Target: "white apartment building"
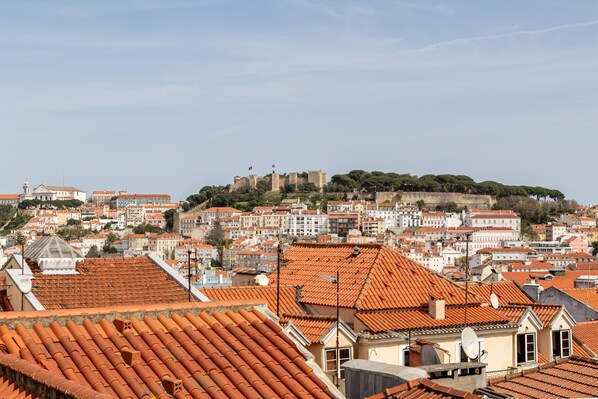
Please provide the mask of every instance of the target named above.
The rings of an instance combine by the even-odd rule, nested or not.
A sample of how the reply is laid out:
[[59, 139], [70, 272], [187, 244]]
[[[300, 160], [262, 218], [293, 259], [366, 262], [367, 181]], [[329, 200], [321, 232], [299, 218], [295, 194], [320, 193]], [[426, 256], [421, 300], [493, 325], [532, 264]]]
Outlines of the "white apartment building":
[[521, 231], [521, 219], [517, 214], [510, 210], [478, 210], [474, 209], [465, 216], [465, 225], [476, 228], [495, 227], [503, 227], [512, 229], [519, 232]]
[[421, 226], [426, 227], [443, 228], [447, 227], [447, 217], [445, 212], [422, 212], [421, 219]]
[[287, 215], [286, 218], [286, 233], [293, 236], [316, 236], [322, 234], [327, 234], [328, 230], [328, 215], [322, 213], [318, 210], [314, 211], [308, 210], [299, 210]]

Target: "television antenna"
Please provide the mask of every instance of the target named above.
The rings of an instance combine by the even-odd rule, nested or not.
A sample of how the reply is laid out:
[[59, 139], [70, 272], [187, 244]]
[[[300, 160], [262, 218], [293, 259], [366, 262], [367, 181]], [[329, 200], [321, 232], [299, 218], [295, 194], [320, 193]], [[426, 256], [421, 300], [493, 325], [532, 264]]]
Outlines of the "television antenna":
[[478, 358], [480, 354], [479, 351], [479, 340], [474, 330], [469, 327], [467, 327], [462, 330], [461, 336], [461, 340], [463, 351], [469, 359], [474, 359]]

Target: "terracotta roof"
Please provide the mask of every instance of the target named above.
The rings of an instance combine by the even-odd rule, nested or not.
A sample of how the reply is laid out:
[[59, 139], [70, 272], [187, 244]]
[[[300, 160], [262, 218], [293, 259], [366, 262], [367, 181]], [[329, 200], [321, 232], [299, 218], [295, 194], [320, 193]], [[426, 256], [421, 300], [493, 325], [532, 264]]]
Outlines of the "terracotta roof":
[[307, 339], [313, 343], [322, 343], [323, 336], [332, 328], [336, 325], [336, 316], [312, 315], [303, 314], [295, 315], [284, 314], [284, 320], [292, 322], [303, 334]]
[[537, 351], [538, 363], [540, 364], [544, 364], [549, 362], [549, 361], [541, 352]]
[[[249, 300], [260, 299], [265, 301], [272, 312], [276, 313], [277, 293], [277, 286], [244, 286], [242, 287], [224, 287], [202, 288], [199, 290], [209, 298], [213, 300]], [[280, 314], [293, 314], [297, 315], [306, 313], [303, 309], [296, 301], [297, 289], [293, 286], [280, 286]]]
[[598, 361], [594, 360], [575, 357], [569, 357], [541, 365], [535, 368], [489, 381], [489, 387], [481, 391], [492, 391], [510, 395], [517, 399], [538, 398], [546, 399], [559, 398], [589, 398], [598, 396]]
[[468, 392], [440, 385], [433, 382], [427, 379], [422, 379], [420, 380], [413, 380], [395, 387], [387, 389], [382, 393], [365, 398], [368, 399], [411, 399], [415, 398], [420, 399], [453, 399], [457, 398], [464, 399], [480, 399], [483, 397]]
[[474, 284], [469, 284], [469, 289], [476, 295], [482, 298], [489, 303], [491, 294], [492, 292], [498, 297], [500, 306], [508, 305], [510, 303], [526, 303], [530, 304], [534, 302], [516, 284], [510, 281], [502, 281], [498, 282], [495, 282], [491, 284], [484, 284], [480, 285]]
[[563, 305], [538, 304], [534, 304], [530, 306], [534, 313], [542, 323], [543, 325], [548, 326], [552, 321], [557, 314], [563, 309]]
[[[540, 279], [536, 279], [536, 284], [540, 285], [545, 289], [550, 287], [561, 288], [574, 288], [574, 281], [579, 277], [585, 275], [595, 275], [598, 279], [598, 273], [579, 270], [571, 271], [573, 270], [565, 270], [565, 276], [554, 276], [550, 279], [544, 280]], [[525, 284], [529, 279], [534, 277], [535, 273], [526, 272], [503, 272], [502, 274], [504, 278], [515, 282], [521, 286]], [[548, 272], [543, 274], [545, 275], [549, 274]]]
[[57, 392], [59, 397], [66, 397], [80, 399], [112, 399], [112, 396], [102, 394], [76, 381], [71, 381], [64, 377], [56, 375], [38, 365], [22, 359], [15, 355], [0, 353], [0, 368], [3, 374], [0, 378], [0, 397], [10, 399], [40, 399], [49, 397], [53, 397]]
[[467, 308], [467, 321], [465, 321], [465, 307], [461, 306], [457, 307], [447, 307], [445, 310], [445, 319], [441, 320], [436, 320], [429, 316], [427, 309], [384, 311], [359, 312], [354, 315], [365, 324], [368, 330], [375, 333], [390, 330], [397, 331], [442, 328], [455, 328], [468, 325], [474, 326], [504, 324], [508, 324], [509, 320], [503, 315], [491, 307], [471, 306]]
[[[466, 291], [449, 280], [436, 274], [429, 269], [397, 253], [387, 246], [379, 244], [359, 244], [359, 255], [353, 256], [354, 244], [310, 243], [301, 243], [294, 246], [284, 253], [284, 265], [281, 269], [281, 283], [287, 285], [302, 285], [301, 302], [318, 305], [335, 306], [336, 300], [331, 283], [319, 276], [322, 275], [335, 276], [338, 269], [340, 276], [340, 307], [355, 308], [362, 310], [412, 308], [427, 306], [430, 295], [445, 298], [447, 306], [464, 303]], [[469, 298], [471, 303], [480, 303], [473, 295]], [[276, 274], [271, 276], [271, 285], [276, 283]]]
[[330, 383], [320, 378], [305, 356], [277, 324], [268, 318], [252, 304], [245, 306], [238, 302], [211, 302], [205, 303], [119, 308], [106, 308], [76, 313], [56, 321], [55, 311], [25, 312], [25, 318], [21, 321], [21, 315], [13, 315], [10, 324], [15, 326], [0, 337], [10, 354], [19, 356], [36, 369], [42, 367], [52, 374], [52, 378], [68, 378], [75, 385], [84, 385], [113, 398], [148, 398], [152, 395], [158, 399], [177, 398], [333, 398]]
[[582, 322], [578, 322], [576, 326], [572, 330], [574, 337], [578, 339], [590, 349], [594, 354], [598, 355], [598, 320], [596, 321]]
[[0, 199], [7, 200], [18, 200], [20, 197], [20, 195], [18, 194], [0, 194]]
[[561, 289], [561, 291], [583, 303], [596, 310], [598, 310], [598, 287], [591, 288], [573, 288]]
[[28, 262], [34, 275], [32, 292], [46, 309], [84, 308], [114, 305], [131, 305], [155, 303], [166, 303], [189, 300], [187, 290], [170, 277], [166, 272], [148, 258], [144, 257], [135, 258], [101, 258], [87, 259], [77, 264], [78, 274], [43, 274], [37, 265], [32, 262]]
[[498, 309], [510, 322], [514, 323], [518, 323], [523, 315], [527, 311], [528, 307], [524, 306], [503, 306]]

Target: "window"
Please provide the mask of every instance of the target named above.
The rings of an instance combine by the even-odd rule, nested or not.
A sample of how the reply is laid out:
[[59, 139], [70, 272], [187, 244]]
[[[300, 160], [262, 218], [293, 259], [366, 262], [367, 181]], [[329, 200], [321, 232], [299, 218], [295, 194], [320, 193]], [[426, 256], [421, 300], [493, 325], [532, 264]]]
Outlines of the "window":
[[[326, 349], [326, 372], [332, 375], [336, 375], [336, 348], [332, 349]], [[339, 358], [341, 366], [341, 379], [345, 379], [344, 367], [342, 367], [342, 363], [352, 360], [352, 348], [339, 348]]]
[[535, 334], [532, 333], [528, 334], [517, 334], [517, 363], [519, 364], [528, 362], [532, 362], [536, 361], [536, 353]]
[[570, 330], [559, 330], [557, 331], [553, 331], [552, 335], [553, 343], [553, 359], [558, 359], [563, 357], [567, 357], [571, 355], [571, 347]]
[[403, 361], [402, 365], [405, 366], [410, 366], [409, 359], [410, 350], [408, 346], [402, 350]]

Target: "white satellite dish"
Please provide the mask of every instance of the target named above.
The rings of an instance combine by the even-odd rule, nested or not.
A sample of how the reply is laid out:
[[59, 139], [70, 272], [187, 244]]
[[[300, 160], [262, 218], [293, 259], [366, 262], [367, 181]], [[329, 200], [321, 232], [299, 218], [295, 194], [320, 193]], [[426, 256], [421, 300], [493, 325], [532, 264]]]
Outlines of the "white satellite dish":
[[494, 309], [498, 309], [499, 307], [499, 300], [496, 294], [492, 293], [490, 297], [490, 302], [492, 306]]
[[30, 293], [32, 289], [32, 281], [31, 276], [25, 275], [21, 275], [20, 279], [20, 283], [19, 285], [23, 293], [26, 294]]
[[477, 335], [473, 329], [467, 326], [461, 333], [461, 338], [463, 351], [469, 359], [476, 359], [480, 355], [479, 350], [479, 341]]

